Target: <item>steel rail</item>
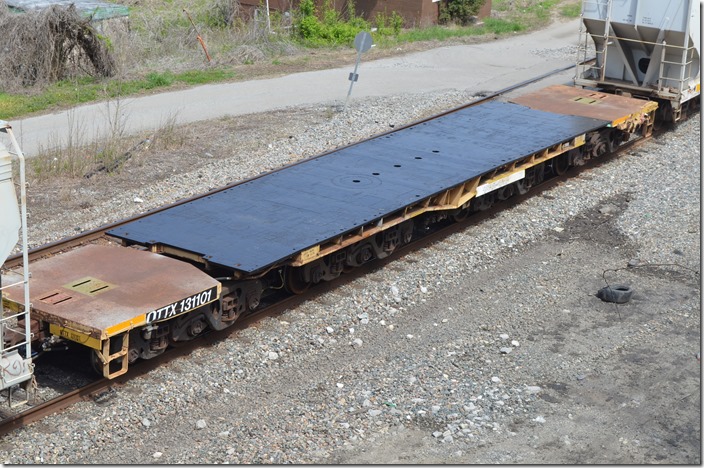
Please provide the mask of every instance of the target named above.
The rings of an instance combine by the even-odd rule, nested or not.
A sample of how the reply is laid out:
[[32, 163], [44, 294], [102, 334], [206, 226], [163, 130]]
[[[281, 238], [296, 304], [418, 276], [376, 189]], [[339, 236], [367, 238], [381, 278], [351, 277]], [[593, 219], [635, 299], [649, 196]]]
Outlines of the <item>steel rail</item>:
[[55, 398], [46, 401], [34, 406], [29, 409], [5, 419], [0, 422], [0, 436], [4, 435], [14, 430], [29, 424], [40, 420], [46, 416], [65, 409], [88, 396], [95, 394], [106, 387], [107, 379], [101, 379], [83, 387], [74, 390]]

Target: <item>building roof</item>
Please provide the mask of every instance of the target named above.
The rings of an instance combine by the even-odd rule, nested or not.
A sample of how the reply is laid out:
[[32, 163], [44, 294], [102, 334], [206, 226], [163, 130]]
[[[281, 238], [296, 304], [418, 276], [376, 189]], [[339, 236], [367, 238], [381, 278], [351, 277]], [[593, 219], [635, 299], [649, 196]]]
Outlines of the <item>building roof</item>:
[[67, 7], [73, 4], [81, 16], [95, 20], [100, 20], [128, 16], [129, 12], [128, 7], [120, 5], [105, 2], [90, 0], [5, 0], [5, 3], [12, 9], [23, 11], [40, 10], [55, 5]]

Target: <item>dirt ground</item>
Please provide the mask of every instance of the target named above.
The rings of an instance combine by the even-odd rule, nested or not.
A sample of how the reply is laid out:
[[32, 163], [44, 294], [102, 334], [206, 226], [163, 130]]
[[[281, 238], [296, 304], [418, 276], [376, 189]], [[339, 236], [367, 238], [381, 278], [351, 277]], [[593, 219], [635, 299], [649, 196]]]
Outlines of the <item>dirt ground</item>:
[[[587, 292], [599, 289], [600, 265], [626, 264], [634, 252], [634, 246], [615, 232], [612, 216], [603, 216], [594, 211], [572, 221], [563, 233], [539, 243], [479, 274], [466, 279], [459, 289], [417, 313], [419, 318], [446, 304], [471, 312], [463, 326], [467, 333], [473, 333], [485, 323], [495, 323], [497, 294], [487, 294], [505, 284], [513, 288], [520, 284], [520, 272], [534, 270], [536, 262], [547, 263], [540, 275], [549, 289], [550, 279], [569, 278], [546, 304], [541, 320], [527, 316], [520, 334], [528, 337], [514, 358], [512, 373], [536, 382], [544, 390], [534, 407], [543, 420], [516, 413], [507, 432], [494, 434], [489, 441], [450, 458], [421, 430], [410, 430], [389, 436], [372, 449], [358, 453], [340, 453], [334, 462], [361, 464], [383, 463], [476, 464], [701, 464], [700, 395], [700, 363], [697, 356], [700, 346], [699, 316], [681, 312], [680, 305], [696, 304], [700, 296], [698, 275], [674, 273], [665, 269], [635, 270], [619, 277], [632, 283], [636, 292], [629, 304], [618, 306], [600, 301]], [[513, 299], [532, 294], [542, 285], [523, 284], [509, 294]], [[604, 202], [626, 204], [623, 198]], [[502, 326], [493, 325], [489, 328], [498, 333]]]

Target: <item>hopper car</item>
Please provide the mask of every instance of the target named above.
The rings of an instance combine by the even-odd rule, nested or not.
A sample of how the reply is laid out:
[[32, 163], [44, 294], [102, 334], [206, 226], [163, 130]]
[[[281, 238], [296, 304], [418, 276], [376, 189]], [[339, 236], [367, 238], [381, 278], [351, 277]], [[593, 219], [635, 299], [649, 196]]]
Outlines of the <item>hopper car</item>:
[[[575, 83], [580, 86], [597, 88], [608, 92], [652, 99], [660, 102], [658, 123], [675, 122], [699, 110], [700, 90], [701, 45], [700, 6], [696, 0], [583, 0], [578, 62]], [[585, 60], [591, 54], [592, 46], [597, 59], [592, 63]]]
[[12, 407], [26, 403], [26, 398], [15, 399], [12, 389], [20, 386], [27, 388], [34, 384], [31, 345], [32, 340], [31, 325], [29, 318], [29, 285], [26, 192], [24, 157], [15, 138], [10, 125], [0, 120], [0, 132], [8, 134], [18, 159], [19, 172], [20, 200], [18, 204], [13, 176], [12, 157], [4, 146], [0, 143], [0, 265], [4, 263], [9, 254], [14, 250], [19, 250], [23, 257], [22, 267], [14, 271], [10, 282], [0, 275], [0, 293], [4, 298], [6, 289], [13, 288], [16, 294], [12, 310], [6, 310], [4, 302], [0, 305], [0, 390], [8, 390], [8, 403]]

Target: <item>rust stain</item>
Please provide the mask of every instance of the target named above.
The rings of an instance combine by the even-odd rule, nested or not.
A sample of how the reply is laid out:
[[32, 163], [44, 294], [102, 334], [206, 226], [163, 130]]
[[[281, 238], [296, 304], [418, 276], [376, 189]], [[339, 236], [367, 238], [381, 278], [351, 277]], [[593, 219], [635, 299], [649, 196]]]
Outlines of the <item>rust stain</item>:
[[[538, 110], [566, 115], [572, 115], [610, 121], [614, 127], [629, 126], [633, 123], [638, 123], [657, 107], [657, 103], [628, 97], [602, 93], [596, 91], [561, 85], [554, 85], [535, 92], [526, 94], [510, 100], [515, 103]], [[575, 102], [585, 105], [575, 106]]]
[[[90, 244], [82, 246], [32, 263], [32, 289], [41, 293], [32, 297], [33, 317], [61, 327], [65, 327], [97, 338], [110, 336], [145, 323], [145, 314], [200, 292], [217, 286], [219, 291], [220, 283], [194, 266], [184, 262], [150, 252], [122, 247]], [[8, 299], [14, 301], [21, 300], [22, 287], [12, 287], [7, 289]]]

